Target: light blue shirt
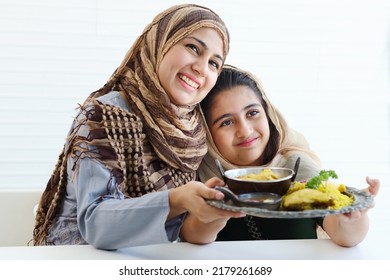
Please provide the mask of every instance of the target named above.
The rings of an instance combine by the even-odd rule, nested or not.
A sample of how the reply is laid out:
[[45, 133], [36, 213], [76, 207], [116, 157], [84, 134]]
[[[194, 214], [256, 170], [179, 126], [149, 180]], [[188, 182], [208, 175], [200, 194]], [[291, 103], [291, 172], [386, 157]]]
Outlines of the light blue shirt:
[[[168, 223], [166, 220], [169, 213], [169, 190], [150, 193], [137, 198], [125, 199], [123, 194], [115, 186], [116, 182], [112, 178], [109, 170], [95, 159], [84, 158], [79, 160], [77, 171], [72, 171], [74, 161], [69, 156], [67, 165], [68, 177], [65, 200], [58, 218], [49, 233], [47, 240], [57, 245], [66, 244], [89, 244], [102, 249], [112, 249], [177, 241], [184, 215], [171, 219]], [[112, 92], [99, 98], [102, 103], [118, 106], [130, 110], [118, 92]], [[81, 127], [79, 134], [86, 136], [88, 132], [87, 127]]]

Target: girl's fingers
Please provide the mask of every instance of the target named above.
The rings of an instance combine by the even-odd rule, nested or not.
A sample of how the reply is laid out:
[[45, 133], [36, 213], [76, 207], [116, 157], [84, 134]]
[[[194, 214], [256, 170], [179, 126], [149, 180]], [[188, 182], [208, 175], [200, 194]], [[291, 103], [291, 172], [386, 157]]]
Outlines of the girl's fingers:
[[369, 185], [367, 189], [366, 189], [371, 195], [376, 196], [378, 194], [380, 186], [380, 180], [378, 179], [374, 179], [368, 176], [367, 175], [366, 180]]

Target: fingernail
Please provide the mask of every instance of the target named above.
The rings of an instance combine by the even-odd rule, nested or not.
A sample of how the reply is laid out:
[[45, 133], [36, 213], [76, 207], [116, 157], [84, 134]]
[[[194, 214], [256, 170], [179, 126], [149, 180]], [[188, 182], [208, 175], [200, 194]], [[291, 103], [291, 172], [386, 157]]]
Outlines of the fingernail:
[[216, 197], [217, 200], [221, 200], [224, 199], [224, 194], [220, 192], [217, 192], [215, 197]]

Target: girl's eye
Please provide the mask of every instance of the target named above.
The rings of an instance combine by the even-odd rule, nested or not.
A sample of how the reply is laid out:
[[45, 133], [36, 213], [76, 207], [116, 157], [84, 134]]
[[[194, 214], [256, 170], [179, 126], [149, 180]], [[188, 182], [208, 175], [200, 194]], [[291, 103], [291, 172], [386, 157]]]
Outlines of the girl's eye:
[[252, 117], [260, 113], [260, 112], [256, 110], [251, 110], [253, 111], [249, 111], [248, 114], [249, 117]]
[[223, 121], [220, 125], [220, 127], [232, 125], [230, 124], [234, 123], [230, 120], [227, 120]]

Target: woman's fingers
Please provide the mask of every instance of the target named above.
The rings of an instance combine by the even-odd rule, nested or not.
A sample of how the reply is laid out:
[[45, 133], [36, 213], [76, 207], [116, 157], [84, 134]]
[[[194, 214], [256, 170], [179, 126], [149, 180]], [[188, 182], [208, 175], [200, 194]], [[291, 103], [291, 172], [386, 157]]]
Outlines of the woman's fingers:
[[225, 184], [225, 182], [219, 178], [217, 177], [213, 177], [211, 178], [205, 182], [205, 185], [212, 188], [212, 187], [219, 186], [224, 186]]
[[204, 193], [204, 197], [207, 199], [211, 199], [222, 200], [224, 199], [224, 194], [221, 192], [210, 188], [213, 188], [217, 186], [222, 186], [225, 184], [224, 181], [216, 177], [213, 177], [205, 182], [205, 185], [211, 189], [205, 191]]

